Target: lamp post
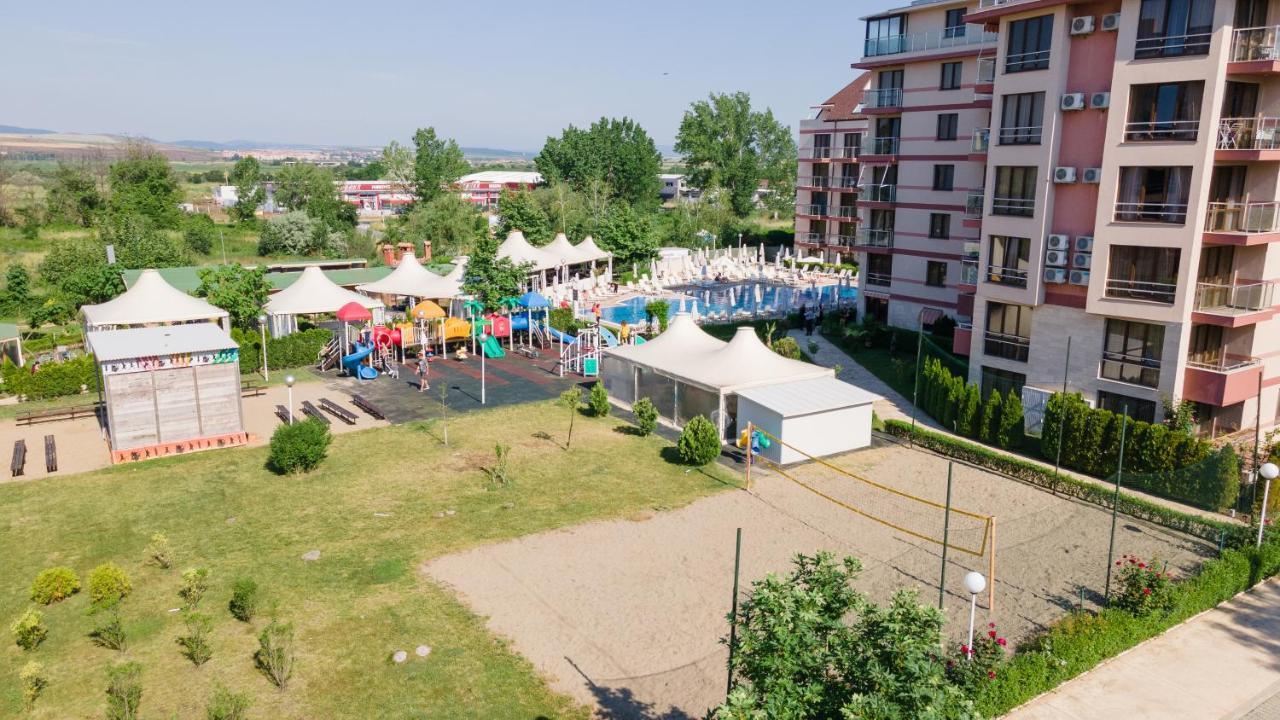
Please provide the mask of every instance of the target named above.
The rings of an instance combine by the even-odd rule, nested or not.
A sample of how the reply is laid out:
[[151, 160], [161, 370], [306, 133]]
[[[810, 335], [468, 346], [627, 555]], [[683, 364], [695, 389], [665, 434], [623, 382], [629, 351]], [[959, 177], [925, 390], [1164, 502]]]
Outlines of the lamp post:
[[965, 575], [963, 582], [964, 587], [971, 596], [971, 604], [968, 633], [967, 658], [971, 660], [973, 653], [974, 629], [976, 606], [976, 596], [986, 588], [987, 580], [980, 572], [972, 571]]
[[295, 382], [295, 377], [292, 375], [287, 375], [284, 380], [288, 391], [288, 412], [289, 424], [292, 425], [294, 420], [294, 413], [292, 397], [292, 388]]
[[481, 333], [481, 340], [480, 353], [481, 361], [481, 405], [486, 404], [486, 381], [485, 360], [487, 353], [485, 349], [485, 343], [489, 337], [487, 333]]
[[1262, 464], [1258, 469], [1258, 474], [1265, 482], [1263, 499], [1259, 519], [1259, 524], [1256, 543], [1256, 547], [1260, 547], [1262, 541], [1266, 518], [1267, 505], [1269, 500], [1269, 492], [1271, 481], [1280, 475], [1280, 467], [1270, 462]]
[[267, 361], [267, 357], [266, 336], [265, 331], [268, 317], [264, 314], [260, 314], [257, 319], [260, 327], [261, 336], [262, 362], [264, 381], [269, 381], [269, 371]]

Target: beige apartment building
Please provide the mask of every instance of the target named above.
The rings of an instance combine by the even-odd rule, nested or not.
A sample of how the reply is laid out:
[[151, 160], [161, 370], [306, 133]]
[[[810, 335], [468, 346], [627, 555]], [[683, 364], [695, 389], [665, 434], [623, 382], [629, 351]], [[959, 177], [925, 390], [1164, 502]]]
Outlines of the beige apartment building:
[[[976, 3], [942, 1], [918, 3], [869, 17], [861, 67], [873, 74], [861, 111], [867, 114], [871, 138], [897, 136], [898, 156], [860, 155], [861, 175], [883, 168], [861, 187], [856, 238], [882, 241], [859, 249], [861, 299], [867, 313], [907, 328], [945, 313], [962, 322], [953, 349], [969, 355], [971, 379], [986, 388], [1021, 388], [1032, 422], [1039, 402], [1065, 386], [1094, 404], [1149, 420], [1162, 418], [1164, 403], [1174, 398], [1195, 402], [1202, 429], [1215, 433], [1275, 423], [1280, 399], [1280, 324], [1274, 288], [1280, 272], [1278, 204], [1280, 168], [1280, 44], [1280, 2], [1191, 0], [980, 0]], [[944, 132], [951, 112], [969, 129], [966, 160]], [[948, 84], [943, 64], [959, 62], [960, 82]], [[943, 211], [952, 215], [949, 235], [934, 225]], [[895, 180], [897, 195], [885, 204], [885, 178]], [[949, 190], [939, 189], [938, 174], [955, 173]], [[929, 168], [951, 163], [954, 172]]]

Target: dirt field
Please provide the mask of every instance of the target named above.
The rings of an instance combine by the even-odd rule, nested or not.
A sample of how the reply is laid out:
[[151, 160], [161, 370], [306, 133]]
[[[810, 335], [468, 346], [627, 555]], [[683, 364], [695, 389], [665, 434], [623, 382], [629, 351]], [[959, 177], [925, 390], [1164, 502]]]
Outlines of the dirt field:
[[[899, 588], [918, 588], [923, 603], [936, 603], [941, 548], [854, 514], [771, 472], [756, 472], [755, 493], [732, 491], [635, 522], [601, 522], [527, 537], [441, 558], [424, 567], [430, 576], [451, 587], [502, 636], [547, 675], [554, 687], [600, 708], [602, 718], [698, 718], [724, 696], [726, 649], [720, 644], [730, 605], [735, 527], [743, 527], [742, 587], [769, 572], [786, 571], [793, 554], [826, 549], [860, 558], [865, 569], [857, 585], [880, 601]], [[996, 621], [1005, 635], [1015, 639], [1067, 612], [1085, 586], [1087, 605], [1097, 601], [1104, 584], [1110, 515], [1103, 509], [1068, 500], [968, 466], [955, 466], [953, 506], [997, 516], [995, 612], [980, 597], [979, 622]], [[930, 454], [891, 444], [850, 454], [834, 462], [872, 480], [941, 502], [945, 497], [946, 460]], [[1212, 548], [1162, 529], [1121, 516], [1115, 552], [1167, 558], [1176, 574], [1187, 571]], [[791, 471], [800, 479], [849, 503], [887, 514], [911, 529], [926, 529], [938, 521], [921, 505], [908, 517], [909, 506], [857, 488], [856, 482], [813, 464]], [[953, 638], [966, 630], [968, 603], [959, 582], [968, 568], [986, 572], [988, 560], [953, 551], [949, 554], [946, 609]], [[974, 523], [955, 522], [952, 542], [977, 546], [981, 536]]]

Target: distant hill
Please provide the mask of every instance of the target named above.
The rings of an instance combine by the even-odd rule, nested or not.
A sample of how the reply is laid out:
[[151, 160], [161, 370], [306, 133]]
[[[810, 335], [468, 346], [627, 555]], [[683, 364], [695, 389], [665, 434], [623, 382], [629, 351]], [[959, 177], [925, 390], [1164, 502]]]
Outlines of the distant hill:
[[[267, 142], [241, 139], [225, 141], [191, 140], [177, 140], [169, 144], [181, 147], [212, 151], [240, 151], [273, 149], [274, 150], [286, 150], [291, 149], [317, 151], [344, 148], [369, 149], [362, 146], [326, 145], [280, 142]], [[483, 147], [461, 147], [465, 156], [484, 158], [518, 158], [531, 159], [537, 153], [522, 151]]]
[[55, 134], [57, 131], [45, 129], [27, 128], [15, 126], [4, 125], [0, 124], [0, 133], [33, 135], [46, 134]]
[[480, 147], [460, 147], [465, 156], [472, 157], [503, 158], [512, 157], [516, 157], [528, 159], [535, 157], [538, 153], [532, 152]]

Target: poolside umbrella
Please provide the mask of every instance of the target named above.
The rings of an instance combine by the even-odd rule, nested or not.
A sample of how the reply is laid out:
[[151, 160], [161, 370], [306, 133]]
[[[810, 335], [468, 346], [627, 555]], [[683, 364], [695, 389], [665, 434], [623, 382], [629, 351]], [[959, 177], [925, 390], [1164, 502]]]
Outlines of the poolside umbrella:
[[756, 283], [753, 287], [753, 314], [758, 317], [760, 304], [762, 300], [761, 291], [761, 287], [759, 283]]
[[536, 292], [531, 291], [524, 294], [518, 300], [520, 306], [525, 308], [528, 318], [529, 343], [532, 347], [533, 326], [532, 321], [532, 314], [533, 310], [538, 309], [546, 310], [550, 308], [551, 303], [546, 297]]

